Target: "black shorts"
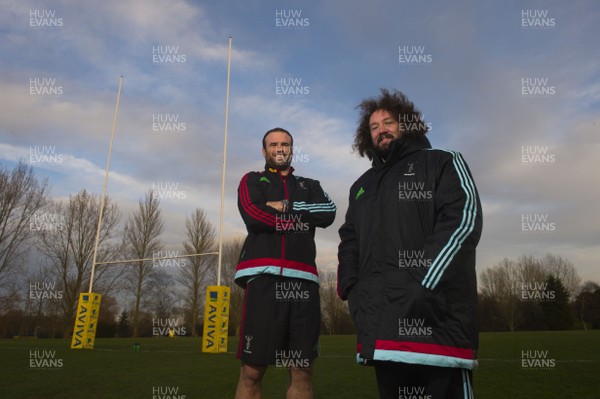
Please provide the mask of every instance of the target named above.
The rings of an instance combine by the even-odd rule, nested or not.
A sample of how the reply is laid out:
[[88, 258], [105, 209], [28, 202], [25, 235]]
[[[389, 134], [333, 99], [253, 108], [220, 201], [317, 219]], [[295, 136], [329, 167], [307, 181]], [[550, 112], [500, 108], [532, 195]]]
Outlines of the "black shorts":
[[384, 361], [374, 362], [380, 399], [430, 398], [435, 399], [441, 398], [448, 399], [473, 399], [472, 376], [472, 371], [460, 368], [439, 367], [433, 366]]
[[319, 348], [320, 316], [320, 308], [319, 287], [317, 283], [308, 280], [265, 274], [251, 279], [246, 286], [237, 357], [245, 363], [256, 365], [273, 365], [287, 368], [291, 367], [300, 368], [309, 367], [311, 361], [318, 356]]

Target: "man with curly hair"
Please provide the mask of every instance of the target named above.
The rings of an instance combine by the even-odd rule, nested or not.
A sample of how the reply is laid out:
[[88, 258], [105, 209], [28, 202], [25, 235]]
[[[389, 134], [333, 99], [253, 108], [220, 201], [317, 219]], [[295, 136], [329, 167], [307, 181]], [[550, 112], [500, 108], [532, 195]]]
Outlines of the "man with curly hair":
[[431, 399], [452, 398], [472, 398], [472, 370], [477, 365], [476, 352], [478, 344], [475, 251], [482, 229], [481, 207], [476, 187], [468, 167], [461, 154], [451, 151], [433, 149], [425, 136], [429, 127], [414, 104], [401, 92], [382, 89], [381, 96], [363, 101], [359, 106], [361, 115], [353, 146], [360, 156], [367, 156], [373, 164], [350, 188], [349, 205], [344, 223], [339, 231], [341, 241], [338, 253], [338, 294], [342, 300], [348, 300], [350, 312], [358, 331], [357, 361], [363, 364], [374, 365], [380, 398], [426, 397]]

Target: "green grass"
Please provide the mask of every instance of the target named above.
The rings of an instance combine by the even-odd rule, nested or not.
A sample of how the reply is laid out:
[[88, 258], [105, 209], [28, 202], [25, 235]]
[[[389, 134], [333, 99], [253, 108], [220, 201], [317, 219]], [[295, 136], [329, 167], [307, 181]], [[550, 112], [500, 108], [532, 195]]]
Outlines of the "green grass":
[[[235, 358], [236, 338], [230, 337], [228, 354], [202, 354], [200, 339], [183, 338], [111, 339], [97, 339], [95, 350], [70, 350], [68, 340], [42, 340], [24, 339], [0, 340], [0, 398], [18, 399], [85, 398], [134, 398], [153, 399], [153, 388], [176, 388], [181, 398], [233, 398], [239, 371], [239, 363]], [[479, 352], [480, 364], [474, 375], [476, 397], [481, 399], [520, 398], [586, 398], [600, 397], [600, 331], [564, 331], [551, 332], [482, 333]], [[378, 398], [373, 369], [354, 364], [355, 337], [351, 336], [321, 336], [321, 356], [316, 365], [314, 384], [315, 398]], [[271, 367], [267, 373], [264, 383], [264, 398], [283, 398], [287, 383], [287, 371]], [[548, 351], [547, 359], [555, 359], [555, 366], [548, 369], [521, 367], [521, 351]], [[55, 351], [55, 359], [61, 359], [62, 366], [55, 369], [30, 367], [30, 352]], [[141, 352], [132, 351], [132, 342], [141, 342]]]
[[[525, 332], [509, 333], [480, 333], [479, 367], [474, 374], [475, 390], [480, 398], [501, 398], [520, 399], [541, 398], [545, 399], [562, 398], [574, 398], [583, 399], [600, 398], [600, 330], [590, 331]], [[522, 368], [522, 351], [537, 351], [548, 351], [547, 359], [555, 359], [555, 367], [548, 369]]]

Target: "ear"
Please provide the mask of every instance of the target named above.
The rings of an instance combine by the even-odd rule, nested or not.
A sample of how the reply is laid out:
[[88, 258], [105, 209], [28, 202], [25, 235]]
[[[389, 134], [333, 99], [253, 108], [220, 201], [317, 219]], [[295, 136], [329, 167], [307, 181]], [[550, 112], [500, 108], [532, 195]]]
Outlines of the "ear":
[[265, 148], [262, 148], [262, 154], [265, 159], [266, 157], [266, 152]]

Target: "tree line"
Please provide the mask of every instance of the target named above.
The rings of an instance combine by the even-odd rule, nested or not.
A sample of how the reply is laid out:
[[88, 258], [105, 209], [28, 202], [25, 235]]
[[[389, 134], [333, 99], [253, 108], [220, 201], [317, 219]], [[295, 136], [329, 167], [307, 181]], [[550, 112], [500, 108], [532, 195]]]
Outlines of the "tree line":
[[[79, 293], [88, 291], [100, 208], [100, 196], [90, 193], [85, 189], [63, 201], [49, 199], [49, 181], [36, 179], [32, 166], [19, 162], [13, 170], [0, 169], [0, 331], [0, 337], [26, 336], [41, 337], [69, 337], [72, 332]], [[124, 218], [117, 204], [107, 196], [100, 230], [93, 291], [102, 295], [97, 336], [148, 336], [165, 335], [170, 328], [185, 336], [201, 336], [206, 287], [216, 282], [217, 255], [168, 258], [174, 256], [214, 253], [217, 249], [215, 229], [203, 209], [197, 208], [186, 217], [183, 237], [179, 250], [167, 251], [163, 242], [164, 224], [159, 197], [150, 189], [139, 202], [132, 214]], [[221, 281], [231, 288], [230, 327], [232, 334], [238, 332], [243, 302], [243, 290], [232, 281], [244, 238], [239, 237], [225, 241], [223, 247]], [[352, 325], [344, 305], [331, 300], [332, 306], [324, 307], [324, 332], [333, 331], [325, 328], [333, 323], [338, 328]], [[335, 275], [331, 274], [322, 291], [324, 296], [333, 299]], [[126, 259], [139, 261], [118, 263]]]
[[[90, 279], [101, 198], [84, 189], [62, 201], [49, 198], [49, 181], [36, 178], [32, 167], [20, 161], [12, 170], [0, 167], [0, 337], [26, 336], [59, 338], [69, 337], [72, 331], [79, 293], [87, 291]], [[202, 208], [197, 208], [186, 218], [179, 250], [167, 251], [163, 240], [164, 224], [159, 198], [149, 189], [131, 214], [124, 218], [117, 204], [107, 197], [100, 231], [93, 291], [103, 295], [97, 330], [97, 337], [125, 337], [164, 336], [169, 332], [184, 336], [201, 336], [206, 287], [216, 282], [217, 256], [212, 255], [156, 260], [173, 256], [203, 254], [217, 251], [215, 228]], [[515, 260], [506, 259], [480, 273], [479, 318], [482, 331], [508, 331], [536, 329], [600, 328], [600, 287], [591, 281], [582, 284], [574, 266], [568, 260], [552, 255], [540, 259], [527, 255]], [[337, 298], [335, 271], [321, 275], [322, 334], [355, 334], [346, 303]], [[244, 291], [232, 281], [244, 238], [238, 236], [223, 243], [221, 281], [231, 288], [230, 332], [233, 336], [239, 331]], [[134, 262], [118, 263], [123, 259], [140, 259]]]
[[482, 331], [552, 330], [600, 328], [600, 286], [594, 282], [588, 281], [582, 284], [575, 267], [570, 261], [559, 256], [549, 254], [541, 258], [525, 255], [515, 260], [505, 259], [481, 272], [479, 276], [479, 300], [480, 326]]

